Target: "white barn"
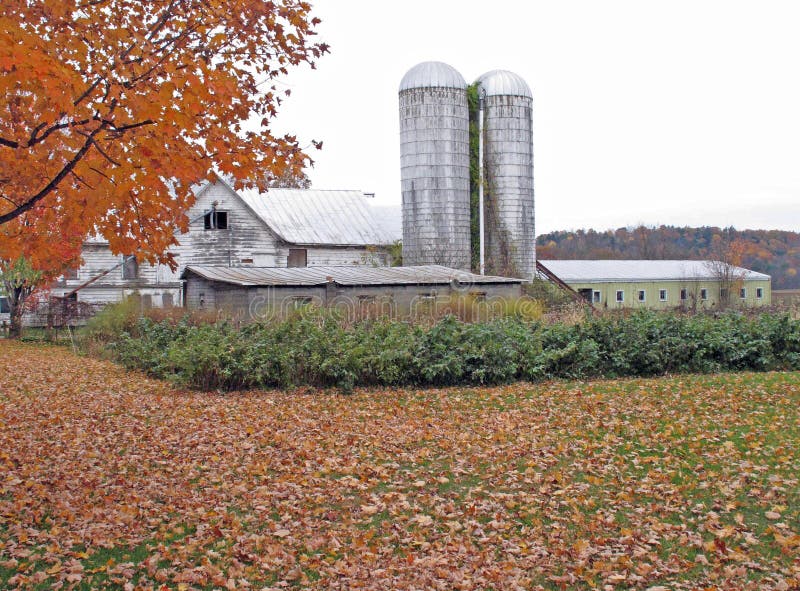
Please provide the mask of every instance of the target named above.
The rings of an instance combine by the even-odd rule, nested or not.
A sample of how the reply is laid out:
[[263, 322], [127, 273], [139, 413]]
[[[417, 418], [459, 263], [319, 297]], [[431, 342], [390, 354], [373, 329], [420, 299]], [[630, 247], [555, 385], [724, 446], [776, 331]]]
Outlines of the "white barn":
[[386, 266], [391, 264], [390, 248], [399, 237], [391, 234], [369, 205], [369, 194], [354, 190], [272, 189], [263, 194], [255, 190], [235, 191], [229, 183], [220, 180], [197, 187], [196, 202], [187, 214], [190, 220], [188, 232], [178, 236], [179, 244], [172, 249], [179, 267], [174, 271], [165, 265], [138, 264], [134, 256], [114, 255], [103, 237], [91, 237], [83, 246], [81, 267], [68, 273], [52, 287], [52, 294], [88, 304], [103, 304], [118, 301], [134, 293], [141, 295], [145, 306], [168, 307], [183, 303], [182, 271], [189, 265], [224, 267], [303, 267], [355, 265]]

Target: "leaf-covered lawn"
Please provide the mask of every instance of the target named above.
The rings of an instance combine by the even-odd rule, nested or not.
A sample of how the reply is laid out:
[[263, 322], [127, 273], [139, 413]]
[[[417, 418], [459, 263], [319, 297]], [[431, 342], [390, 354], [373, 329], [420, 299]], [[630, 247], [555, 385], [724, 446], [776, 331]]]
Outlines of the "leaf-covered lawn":
[[170, 589], [261, 588], [380, 589], [794, 589], [800, 584], [800, 375], [791, 373], [685, 376], [669, 379], [525, 384], [483, 389], [365, 391], [349, 396], [318, 392], [213, 394], [180, 391], [104, 362], [76, 357], [64, 348], [0, 343], [0, 587]]

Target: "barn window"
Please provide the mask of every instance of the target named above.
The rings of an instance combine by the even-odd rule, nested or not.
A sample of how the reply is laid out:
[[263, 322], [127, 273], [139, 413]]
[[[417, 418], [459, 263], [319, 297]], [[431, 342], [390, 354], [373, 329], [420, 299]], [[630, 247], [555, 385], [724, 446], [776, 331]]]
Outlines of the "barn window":
[[667, 301], [668, 294], [666, 289], [660, 289], [659, 292], [659, 299], [662, 303]]
[[292, 297], [290, 301], [292, 308], [299, 309], [312, 304], [312, 296], [295, 296], [297, 297]]
[[706, 288], [702, 288], [700, 291], [700, 296], [701, 300], [707, 300], [708, 298], [708, 291]]
[[641, 302], [645, 302], [646, 300], [646, 294], [645, 290], [638, 290], [638, 301]]
[[757, 288], [756, 289], [756, 298], [758, 299], [762, 299], [763, 297], [763, 288], [759, 287]]
[[622, 290], [617, 290], [616, 293], [616, 302], [621, 303], [624, 301], [624, 291]]
[[744, 288], [740, 288], [740, 292], [739, 297], [742, 299], [746, 299], [747, 295], [746, 288], [742, 287]]
[[142, 307], [145, 309], [151, 309], [153, 306], [153, 299], [151, 294], [143, 294], [141, 299]]
[[688, 292], [686, 288], [682, 288], [680, 291], [680, 298], [683, 302], [684, 301], [688, 299]]
[[592, 302], [595, 303], [600, 303], [601, 301], [601, 292], [596, 290], [594, 290], [592, 296]]
[[0, 313], [1, 313], [5, 314], [10, 313], [10, 308], [8, 302], [8, 298], [4, 296], [0, 296]]
[[124, 260], [122, 268], [123, 279], [128, 280], [133, 280], [139, 278], [139, 269], [138, 262], [135, 256], [126, 256]]
[[162, 293], [162, 307], [167, 308], [172, 308], [174, 304], [173, 301], [173, 297], [172, 293]]
[[482, 291], [473, 291], [468, 293], [469, 295], [475, 303], [481, 303], [486, 301], [487, 297], [487, 293]]
[[228, 228], [228, 215], [226, 211], [222, 211], [212, 210], [204, 215], [204, 228], [207, 230], [223, 230]]
[[241, 261], [242, 264], [252, 264], [254, 263], [254, 259], [252, 258], [242, 258]]
[[287, 267], [293, 268], [307, 267], [307, 249], [289, 249], [289, 251], [287, 263]]
[[72, 267], [74, 268], [70, 268], [65, 271], [63, 276], [65, 280], [74, 280], [78, 279], [78, 268], [76, 267]]

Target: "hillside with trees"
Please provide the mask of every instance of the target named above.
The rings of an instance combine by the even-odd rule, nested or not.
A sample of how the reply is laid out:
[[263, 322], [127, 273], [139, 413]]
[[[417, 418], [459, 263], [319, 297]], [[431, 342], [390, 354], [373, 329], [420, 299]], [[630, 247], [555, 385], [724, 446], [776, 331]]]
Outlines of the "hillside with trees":
[[599, 232], [594, 230], [558, 231], [540, 235], [537, 239], [537, 257], [543, 260], [554, 259], [711, 259], [726, 260], [753, 270], [771, 275], [773, 289], [800, 288], [800, 233], [774, 230], [738, 230], [734, 228], [702, 227], [698, 228], [663, 226], [657, 227], [640, 226]]

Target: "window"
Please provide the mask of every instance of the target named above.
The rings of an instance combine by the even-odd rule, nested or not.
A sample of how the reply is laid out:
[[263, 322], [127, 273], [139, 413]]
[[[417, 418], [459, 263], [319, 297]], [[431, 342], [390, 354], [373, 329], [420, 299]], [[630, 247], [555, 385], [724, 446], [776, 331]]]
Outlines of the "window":
[[720, 288], [720, 299], [723, 303], [728, 301], [729, 290], [726, 288]]
[[680, 300], [684, 301], [688, 299], [688, 292], [686, 288], [682, 288], [680, 291]]
[[662, 302], [666, 302], [668, 297], [667, 290], [665, 289], [660, 289], [659, 292], [659, 300]]
[[162, 306], [165, 308], [172, 308], [174, 304], [173, 303], [173, 297], [171, 293], [163, 293], [162, 296]]
[[759, 287], [757, 288], [756, 289], [756, 298], [758, 299], [762, 299], [763, 297], [763, 288]]
[[486, 301], [487, 293], [479, 291], [470, 291], [469, 295], [475, 303], [480, 303]]
[[141, 300], [141, 302], [143, 309], [151, 309], [153, 306], [153, 299], [151, 294], [143, 294]]
[[592, 296], [592, 302], [595, 303], [600, 303], [601, 301], [601, 293], [602, 292], [594, 290]]
[[4, 296], [0, 296], [0, 313], [1, 313], [5, 314], [10, 313], [10, 308], [8, 302], [8, 298]]
[[295, 296], [297, 297], [292, 297], [290, 301], [291, 307], [295, 309], [299, 309], [308, 305], [312, 304], [312, 296]]
[[707, 300], [708, 298], [708, 291], [706, 288], [702, 288], [700, 291], [700, 299], [703, 300]]
[[228, 228], [228, 217], [226, 211], [222, 211], [212, 210], [204, 215], [204, 228], [207, 230], [223, 230]]
[[241, 261], [242, 264], [252, 264], [254, 263], [254, 259], [252, 258], [242, 258]]
[[128, 280], [133, 280], [138, 278], [139, 274], [139, 268], [138, 263], [135, 256], [125, 256], [122, 268], [123, 279]]
[[637, 295], [639, 303], [640, 302], [645, 302], [646, 300], [646, 294], [645, 290], [638, 290], [638, 295]]
[[78, 279], [79, 275], [78, 274], [79, 271], [77, 267], [73, 268], [70, 268], [65, 271], [63, 276], [65, 280], [74, 280]]
[[747, 295], [746, 288], [742, 287], [744, 288], [740, 288], [740, 292], [739, 295], [740, 299], [746, 299]]
[[621, 303], [624, 301], [624, 291], [620, 290], [616, 290], [616, 302]]
[[307, 267], [307, 249], [289, 249], [289, 252], [287, 262], [287, 267], [293, 268], [302, 267]]

